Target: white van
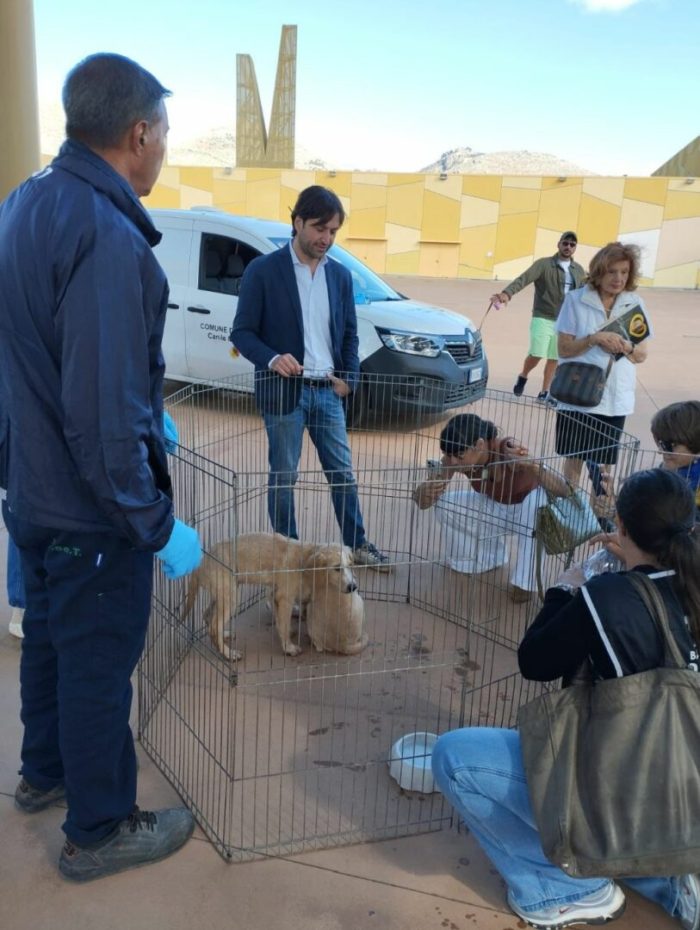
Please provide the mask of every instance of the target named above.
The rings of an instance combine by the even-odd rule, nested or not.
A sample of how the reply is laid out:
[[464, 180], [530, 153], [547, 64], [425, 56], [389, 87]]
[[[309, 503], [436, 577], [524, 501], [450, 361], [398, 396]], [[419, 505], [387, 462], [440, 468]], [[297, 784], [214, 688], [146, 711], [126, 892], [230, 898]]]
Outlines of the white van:
[[[232, 215], [208, 207], [188, 210], [151, 210], [154, 224], [164, 237], [154, 251], [169, 280], [170, 294], [163, 344], [168, 379], [208, 383], [252, 372], [253, 366], [238, 353], [229, 341], [242, 275], [249, 261], [289, 243], [290, 226], [278, 222]], [[402, 296], [347, 251], [336, 245], [329, 250], [329, 257], [343, 263], [352, 274], [356, 302], [360, 364], [363, 377], [357, 394], [364, 410], [372, 406], [372, 386], [388, 375], [392, 390], [383, 394], [393, 413], [436, 414], [484, 396], [489, 369], [480, 336], [469, 319], [454, 312], [419, 303]]]

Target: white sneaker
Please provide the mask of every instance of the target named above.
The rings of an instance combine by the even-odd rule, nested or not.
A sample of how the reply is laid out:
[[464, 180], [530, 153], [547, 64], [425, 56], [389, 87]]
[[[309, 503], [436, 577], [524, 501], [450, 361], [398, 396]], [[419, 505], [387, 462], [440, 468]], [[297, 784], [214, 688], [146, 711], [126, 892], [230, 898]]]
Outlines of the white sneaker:
[[23, 639], [22, 621], [24, 612], [23, 608], [13, 607], [9, 625], [9, 633], [16, 638]]
[[689, 874], [678, 877], [679, 888], [678, 917], [684, 930], [700, 930], [700, 883], [696, 874]]
[[544, 930], [567, 927], [574, 924], [602, 924], [621, 915], [625, 908], [625, 898], [621, 889], [612, 881], [599, 891], [573, 902], [537, 911], [525, 912], [512, 901], [510, 891], [507, 896], [508, 904], [515, 914], [532, 926]]

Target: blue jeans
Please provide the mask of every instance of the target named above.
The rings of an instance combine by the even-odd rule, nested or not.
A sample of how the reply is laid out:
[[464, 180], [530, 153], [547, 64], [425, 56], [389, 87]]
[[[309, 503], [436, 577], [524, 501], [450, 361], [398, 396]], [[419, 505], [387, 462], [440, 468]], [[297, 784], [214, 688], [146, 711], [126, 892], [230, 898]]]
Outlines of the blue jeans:
[[347, 436], [344, 410], [341, 400], [330, 387], [303, 385], [299, 403], [291, 413], [283, 415], [263, 414], [269, 443], [268, 456], [270, 472], [268, 491], [268, 511], [274, 531], [294, 539], [298, 539], [294, 506], [294, 488], [297, 478], [297, 468], [301, 456], [303, 435], [305, 427], [316, 449], [326, 478], [330, 486], [335, 515], [342, 534], [343, 544], [354, 550], [366, 541]]
[[11, 536], [8, 535], [7, 552], [7, 593], [10, 606], [25, 609], [24, 582], [20, 554]]
[[[494, 728], [466, 728], [449, 732], [440, 737], [434, 749], [432, 763], [436, 781], [444, 796], [451, 802], [508, 885], [514, 902], [525, 911], [536, 911], [576, 901], [604, 887], [608, 879], [574, 879], [545, 858], [531, 811], [518, 731]], [[625, 883], [647, 898], [658, 904], [672, 916], [676, 917], [679, 892], [676, 878], [655, 878], [626, 879]]]
[[21, 774], [38, 790], [48, 790], [64, 782], [68, 809], [63, 828], [68, 838], [78, 845], [92, 846], [110, 834], [132, 811], [136, 800], [136, 759], [129, 719], [132, 695], [131, 677], [144, 644], [150, 610], [153, 554], [133, 549], [127, 540], [105, 533], [83, 533], [40, 527], [19, 519], [3, 504], [5, 519], [22, 556], [26, 594], [20, 673], [22, 722], [24, 726]]

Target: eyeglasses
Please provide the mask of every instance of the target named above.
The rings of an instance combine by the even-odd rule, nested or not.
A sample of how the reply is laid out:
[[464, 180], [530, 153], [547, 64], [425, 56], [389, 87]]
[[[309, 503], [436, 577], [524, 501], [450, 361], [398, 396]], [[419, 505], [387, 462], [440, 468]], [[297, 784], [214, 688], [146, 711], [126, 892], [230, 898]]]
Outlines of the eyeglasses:
[[566, 247], [576, 248], [577, 243], [570, 240], [565, 240], [561, 242], [562, 247], [563, 246], [568, 246]]
[[656, 440], [656, 444], [660, 451], [667, 453], [673, 453], [675, 446], [679, 444], [678, 441], [668, 440]]

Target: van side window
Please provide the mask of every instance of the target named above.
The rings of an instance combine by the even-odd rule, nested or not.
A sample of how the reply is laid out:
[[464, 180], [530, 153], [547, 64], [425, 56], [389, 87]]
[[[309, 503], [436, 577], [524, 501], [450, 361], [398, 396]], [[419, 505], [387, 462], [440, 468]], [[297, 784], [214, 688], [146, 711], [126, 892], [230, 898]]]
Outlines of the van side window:
[[208, 233], [201, 235], [198, 289], [237, 296], [239, 292], [242, 275], [249, 262], [260, 254], [257, 250], [243, 242], [232, 238]]

